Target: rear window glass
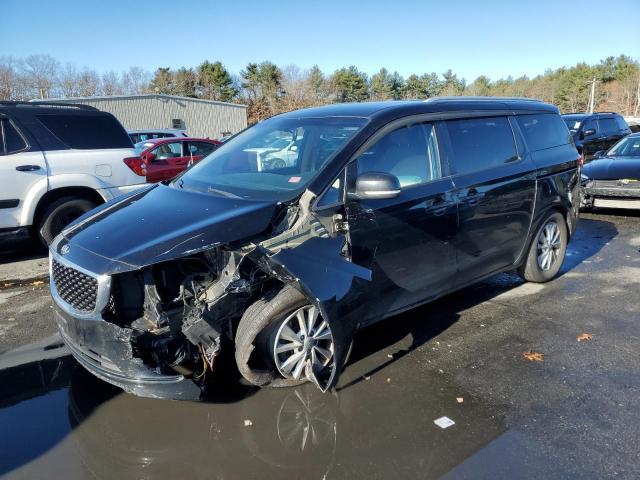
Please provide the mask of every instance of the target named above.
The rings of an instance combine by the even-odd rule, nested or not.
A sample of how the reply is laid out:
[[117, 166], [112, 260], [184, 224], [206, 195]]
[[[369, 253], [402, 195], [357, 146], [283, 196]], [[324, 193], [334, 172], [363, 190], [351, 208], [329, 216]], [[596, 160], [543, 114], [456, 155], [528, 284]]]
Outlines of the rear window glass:
[[532, 150], [540, 150], [570, 143], [570, 134], [566, 124], [559, 115], [551, 114], [536, 114], [532, 115], [518, 115], [516, 119], [525, 137], [528, 147]]
[[71, 148], [80, 149], [132, 148], [132, 142], [125, 130], [113, 117], [104, 115], [72, 115], [44, 114], [36, 116], [39, 121], [65, 144]]
[[517, 159], [517, 154], [512, 129], [506, 117], [493, 117], [489, 118], [481, 118], [454, 120], [445, 121], [447, 128], [453, 153], [452, 166], [455, 174], [462, 174], [492, 168]]

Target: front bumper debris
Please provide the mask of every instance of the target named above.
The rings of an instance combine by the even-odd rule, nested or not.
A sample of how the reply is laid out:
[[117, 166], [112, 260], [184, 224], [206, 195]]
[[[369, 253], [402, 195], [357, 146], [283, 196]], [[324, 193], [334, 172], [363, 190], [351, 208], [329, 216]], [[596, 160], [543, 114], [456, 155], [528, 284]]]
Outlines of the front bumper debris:
[[86, 320], [75, 318], [65, 312], [56, 305], [54, 309], [55, 320], [61, 335], [76, 360], [85, 368], [97, 377], [122, 389], [129, 393], [144, 397], [189, 400], [200, 400], [202, 390], [193, 382], [181, 375], [165, 375], [144, 365], [141, 359], [134, 357], [131, 344], [131, 330], [126, 329], [102, 320]]

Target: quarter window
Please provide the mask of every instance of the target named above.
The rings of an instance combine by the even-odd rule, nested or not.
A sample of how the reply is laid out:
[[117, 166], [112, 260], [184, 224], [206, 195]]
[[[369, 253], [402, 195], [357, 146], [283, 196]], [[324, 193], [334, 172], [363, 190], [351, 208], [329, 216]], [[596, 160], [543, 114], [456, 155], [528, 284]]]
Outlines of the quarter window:
[[381, 172], [393, 174], [398, 178], [401, 186], [406, 187], [426, 182], [442, 177], [434, 126], [428, 123], [403, 126], [389, 133], [380, 139], [357, 159], [357, 170], [359, 175], [365, 172]]
[[489, 118], [481, 118], [450, 120], [445, 122], [447, 127], [452, 152], [451, 165], [454, 174], [462, 174], [487, 169], [505, 164], [518, 158], [514, 141], [513, 132], [506, 117], [491, 117]]
[[516, 117], [518, 123], [525, 137], [527, 144], [531, 150], [540, 150], [570, 143], [570, 134], [565, 123], [558, 114], [534, 114], [532, 115], [520, 115]]
[[7, 154], [18, 152], [25, 149], [27, 145], [25, 141], [17, 130], [8, 119], [2, 119], [0, 140], [3, 142], [0, 145], [0, 152]]

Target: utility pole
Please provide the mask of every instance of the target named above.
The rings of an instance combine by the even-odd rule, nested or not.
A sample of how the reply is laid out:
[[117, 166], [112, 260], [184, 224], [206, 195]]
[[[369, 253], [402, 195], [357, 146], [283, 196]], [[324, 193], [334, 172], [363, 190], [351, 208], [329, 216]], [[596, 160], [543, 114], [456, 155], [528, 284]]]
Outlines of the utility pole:
[[593, 113], [594, 111], [595, 105], [595, 95], [596, 77], [593, 77], [592, 81], [590, 82], [591, 84], [591, 89], [589, 103], [589, 113]]

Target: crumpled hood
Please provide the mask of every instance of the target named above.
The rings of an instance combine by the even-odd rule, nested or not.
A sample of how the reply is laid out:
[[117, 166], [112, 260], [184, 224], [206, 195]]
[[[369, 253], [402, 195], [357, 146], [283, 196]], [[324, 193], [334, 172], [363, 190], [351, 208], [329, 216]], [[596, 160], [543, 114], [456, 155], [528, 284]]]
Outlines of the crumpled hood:
[[59, 254], [62, 246], [68, 244], [70, 250], [82, 249], [93, 253], [103, 258], [137, 268], [201, 251], [214, 246], [247, 238], [262, 232], [269, 226], [278, 203], [230, 198], [184, 190], [159, 184], [151, 188], [112, 202], [100, 208], [94, 213], [81, 219], [63, 232], [65, 239], [56, 245]]
[[593, 180], [607, 180], [630, 179], [640, 179], [640, 158], [636, 157], [622, 157], [606, 158], [597, 159], [585, 165], [582, 173]]

